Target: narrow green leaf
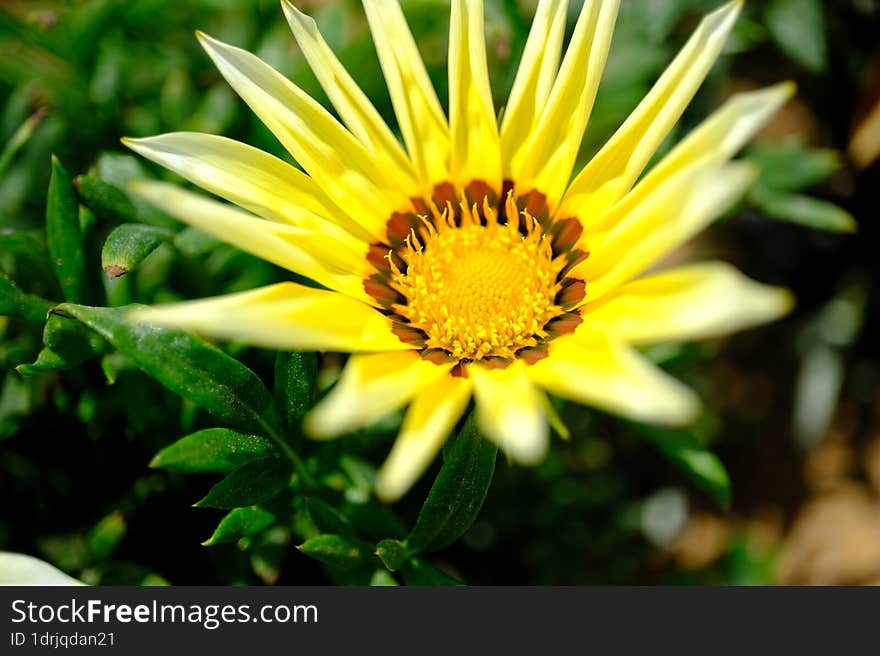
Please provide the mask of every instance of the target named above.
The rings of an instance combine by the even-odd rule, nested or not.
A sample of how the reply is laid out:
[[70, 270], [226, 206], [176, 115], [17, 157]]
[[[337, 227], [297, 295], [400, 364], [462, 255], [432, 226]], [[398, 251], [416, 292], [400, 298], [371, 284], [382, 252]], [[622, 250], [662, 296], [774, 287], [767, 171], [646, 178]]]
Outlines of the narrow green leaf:
[[645, 438], [701, 488], [707, 492], [721, 505], [725, 508], [729, 507], [731, 500], [731, 485], [726, 469], [717, 456], [707, 449], [705, 445], [692, 433], [648, 426], [639, 426], [639, 430]]
[[82, 324], [57, 315], [50, 311], [43, 333], [43, 342], [46, 348], [42, 350], [33, 364], [18, 367], [19, 372], [28, 375], [72, 368], [109, 350], [109, 346], [105, 340]]
[[0, 316], [7, 316], [33, 323], [42, 324], [53, 305], [52, 302], [22, 291], [16, 284], [0, 272]]
[[857, 224], [851, 215], [841, 208], [829, 202], [802, 195], [772, 191], [756, 187], [751, 197], [755, 203], [765, 214], [774, 219], [789, 222], [824, 231], [843, 233], [854, 233], [857, 229]]
[[841, 167], [840, 154], [836, 150], [805, 147], [800, 141], [794, 139], [768, 145], [757, 144], [749, 149], [748, 159], [757, 163], [760, 169], [759, 184], [776, 191], [796, 191], [816, 184], [826, 179]]
[[115, 511], [102, 519], [88, 534], [86, 538], [86, 544], [93, 560], [98, 561], [108, 558], [116, 549], [126, 534], [126, 523], [121, 512]]
[[356, 543], [349, 539], [335, 534], [323, 534], [308, 540], [298, 547], [301, 552], [327, 565], [345, 570], [353, 569], [363, 562], [365, 555], [363, 551]]
[[114, 278], [124, 275], [130, 271], [159, 246], [173, 236], [173, 232], [163, 228], [143, 224], [125, 223], [115, 228], [106, 239], [102, 251], [102, 267], [109, 278]]
[[125, 192], [111, 184], [92, 175], [81, 175], [76, 178], [74, 182], [76, 189], [83, 204], [101, 218], [116, 223], [135, 221], [139, 218], [138, 212], [131, 200]]
[[150, 467], [171, 469], [188, 473], [229, 471], [254, 460], [266, 458], [274, 453], [275, 448], [271, 441], [262, 436], [245, 434], [225, 428], [210, 428], [185, 436], [162, 450], [150, 461]]
[[307, 352], [279, 352], [276, 358], [275, 371], [275, 395], [281, 415], [285, 418], [289, 426], [297, 426], [313, 404], [316, 390], [317, 358], [315, 353]]
[[222, 543], [235, 542], [242, 538], [254, 535], [264, 530], [273, 524], [276, 517], [271, 513], [257, 506], [234, 508], [223, 518], [210, 538], [201, 544], [208, 546]]
[[5, 146], [0, 154], [0, 177], [5, 172], [9, 165], [23, 145], [27, 143], [36, 128], [47, 112], [44, 108], [40, 108], [23, 122], [15, 132]]
[[765, 23], [773, 39], [789, 58], [806, 69], [817, 74], [825, 72], [827, 68], [827, 46], [821, 0], [771, 0], [766, 6], [764, 14]]
[[79, 217], [79, 205], [69, 175], [57, 158], [52, 156], [52, 170], [47, 198], [46, 220], [47, 242], [54, 269], [65, 297], [68, 301], [79, 303], [87, 301], [85, 263]]
[[497, 445], [481, 436], [471, 415], [457, 438], [449, 448], [442, 467], [423, 506], [412, 531], [405, 541], [411, 553], [441, 549], [458, 539], [471, 525], [482, 506], [494, 473]]
[[376, 554], [387, 568], [389, 571], [395, 571], [399, 569], [407, 559], [407, 554], [406, 545], [398, 540], [392, 539], [386, 539], [379, 542], [376, 547]]
[[249, 462], [243, 465], [229, 474], [217, 484], [213, 486], [206, 496], [195, 504], [198, 507], [208, 507], [229, 509], [254, 505], [270, 499], [287, 487], [291, 475], [290, 462], [278, 458], [271, 457]]
[[463, 585], [461, 582], [445, 574], [423, 559], [417, 558], [412, 558], [401, 567], [401, 573], [406, 584], [410, 586], [459, 586]]
[[78, 319], [102, 336], [117, 349], [131, 358], [140, 369], [155, 378], [167, 388], [208, 411], [229, 424], [250, 431], [261, 433], [270, 428], [275, 417], [271, 395], [258, 377], [243, 364], [192, 334], [158, 327], [150, 324], [129, 322], [124, 317], [129, 308], [97, 308], [64, 303], [58, 310]]

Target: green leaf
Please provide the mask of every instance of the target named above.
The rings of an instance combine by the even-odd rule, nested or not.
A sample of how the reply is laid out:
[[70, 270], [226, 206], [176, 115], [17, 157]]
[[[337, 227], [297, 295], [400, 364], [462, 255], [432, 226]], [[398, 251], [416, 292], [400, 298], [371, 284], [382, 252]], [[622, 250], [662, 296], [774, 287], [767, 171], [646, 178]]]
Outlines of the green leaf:
[[47, 242], [54, 269], [65, 297], [69, 301], [77, 303], [87, 302], [85, 262], [82, 234], [80, 228], [78, 201], [68, 174], [58, 159], [52, 156], [52, 170], [47, 198], [46, 220]]
[[756, 188], [751, 195], [752, 200], [760, 210], [773, 219], [789, 222], [824, 231], [843, 233], [854, 233], [857, 229], [857, 224], [851, 215], [841, 208], [829, 202], [798, 194], [771, 191], [766, 189]]
[[117, 351], [114, 351], [101, 358], [101, 367], [107, 380], [108, 384], [113, 385], [122, 371], [135, 368], [133, 361], [127, 356]]
[[80, 199], [84, 205], [90, 209], [101, 218], [116, 223], [121, 223], [129, 221], [136, 221], [139, 217], [138, 212], [128, 195], [117, 187], [94, 176], [88, 175], [82, 175], [77, 177], [74, 183]]
[[303, 553], [327, 565], [344, 570], [353, 569], [362, 563], [365, 557], [363, 550], [353, 541], [345, 537], [333, 534], [323, 534], [305, 541], [298, 549]]
[[764, 12], [765, 23], [773, 39], [787, 56], [793, 61], [813, 73], [824, 73], [827, 68], [827, 49], [821, 0], [771, 0], [767, 5]]
[[838, 152], [830, 149], [807, 148], [797, 140], [787, 140], [773, 145], [756, 145], [749, 149], [748, 158], [758, 164], [760, 171], [759, 184], [776, 191], [794, 191], [814, 185], [826, 179], [840, 168], [841, 162]]
[[317, 357], [315, 353], [307, 352], [279, 352], [276, 358], [275, 371], [275, 394], [280, 412], [290, 426], [297, 426], [314, 403], [316, 387], [315, 383], [317, 372]]
[[211, 488], [207, 495], [194, 505], [198, 507], [208, 507], [229, 509], [254, 505], [270, 499], [287, 487], [291, 472], [290, 464], [287, 460], [272, 457], [250, 462], [239, 467]]
[[2, 176], [20, 149], [28, 142], [36, 128], [46, 114], [46, 108], [40, 108], [23, 122], [15, 132], [5, 146], [0, 154], [0, 176]]
[[67, 369], [71, 368], [106, 352], [109, 348], [107, 342], [82, 324], [60, 316], [50, 311], [43, 333], [43, 342], [46, 348], [41, 351], [33, 364], [19, 366], [16, 370], [25, 375]]
[[201, 544], [208, 546], [222, 543], [235, 542], [242, 538], [254, 535], [264, 530], [273, 524], [276, 517], [271, 513], [257, 506], [252, 506], [232, 509], [221, 521], [210, 538]]
[[225, 428], [209, 428], [186, 436], [160, 451], [150, 462], [150, 467], [171, 469], [188, 473], [229, 471], [254, 460], [266, 458], [274, 453], [275, 447], [270, 440], [262, 436], [245, 434]]
[[377, 569], [371, 577], [368, 585], [374, 587], [385, 587], [398, 586], [398, 583], [388, 571], [384, 569]]
[[449, 448], [442, 467], [423, 506], [413, 529], [405, 542], [412, 553], [441, 549], [458, 539], [471, 525], [482, 506], [494, 473], [497, 445], [481, 436], [471, 415], [457, 438]]
[[386, 539], [379, 542], [376, 547], [376, 554], [387, 568], [389, 571], [396, 571], [404, 564], [408, 556], [405, 544], [396, 539]]
[[125, 223], [115, 228], [110, 234], [104, 244], [102, 251], [102, 266], [108, 277], [115, 278], [126, 274], [158, 247], [173, 236], [173, 232], [163, 228], [143, 224]]
[[181, 253], [189, 257], [194, 257], [206, 254], [215, 248], [219, 246], [222, 242], [211, 235], [195, 228], [187, 227], [176, 234], [173, 241], [175, 248]]
[[401, 567], [401, 573], [406, 584], [410, 586], [462, 586], [461, 582], [445, 574], [423, 559], [413, 558]]
[[46, 321], [46, 317], [53, 304], [52, 302], [24, 292], [4, 274], [0, 273], [0, 316], [7, 316], [33, 323], [41, 324]]
[[190, 333], [161, 328], [147, 323], [127, 322], [124, 317], [128, 308], [97, 308], [65, 303], [57, 309], [81, 321], [102, 336], [117, 349], [131, 358], [140, 369], [155, 378], [167, 388], [208, 411], [220, 419], [234, 426], [258, 433], [271, 430], [275, 415], [271, 395], [258, 377], [243, 364]]
[[121, 512], [115, 511], [102, 519], [88, 534], [86, 538], [86, 544], [93, 560], [98, 561], [108, 558], [115, 550], [126, 534], [126, 523]]
[[707, 492], [724, 508], [728, 508], [731, 501], [731, 485], [726, 469], [717, 456], [707, 449], [700, 439], [690, 432], [647, 426], [639, 426], [639, 430], [646, 439], [661, 451], [670, 461], [681, 469], [694, 483]]

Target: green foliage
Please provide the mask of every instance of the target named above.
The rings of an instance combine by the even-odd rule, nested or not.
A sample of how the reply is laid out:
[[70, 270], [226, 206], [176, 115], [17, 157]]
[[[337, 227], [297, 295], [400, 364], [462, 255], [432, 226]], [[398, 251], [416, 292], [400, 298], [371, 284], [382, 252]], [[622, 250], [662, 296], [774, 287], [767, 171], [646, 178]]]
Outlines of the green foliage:
[[447, 450], [442, 467], [413, 528], [406, 540], [407, 549], [414, 553], [441, 549], [458, 539], [472, 524], [483, 503], [494, 473], [497, 446], [482, 436], [476, 428], [475, 421], [472, 415], [458, 436]]
[[329, 566], [343, 570], [350, 570], [363, 564], [366, 555], [357, 544], [342, 536], [331, 534], [324, 534], [309, 539], [298, 547], [301, 552]]
[[222, 543], [233, 542], [259, 533], [273, 525], [276, 520], [275, 515], [257, 506], [234, 508], [223, 518], [209, 539], [203, 543], [206, 547]]
[[723, 508], [729, 508], [731, 501], [731, 484], [726, 469], [717, 456], [707, 449], [703, 443], [693, 433], [644, 426], [639, 428], [645, 438], [655, 446], [665, 456], [700, 487], [711, 495]]
[[257, 504], [268, 500], [286, 488], [290, 477], [290, 463], [276, 456], [252, 461], [240, 466], [211, 488], [207, 495], [195, 504], [197, 506], [230, 509]]
[[260, 436], [243, 434], [229, 429], [215, 428], [202, 430], [182, 438], [160, 451], [150, 463], [151, 467], [172, 469], [186, 473], [207, 472], [221, 472], [230, 470], [254, 460], [263, 458], [272, 454], [274, 448], [271, 441]]
[[116, 227], [110, 234], [104, 244], [102, 252], [102, 266], [108, 277], [115, 278], [127, 274], [139, 263], [159, 246], [174, 235], [171, 231], [160, 227], [138, 224], [125, 223]]
[[776, 43], [788, 57], [813, 73], [822, 73], [826, 70], [828, 57], [824, 23], [822, 13], [822, 4], [820, 0], [770, 0], [764, 11], [765, 22], [770, 33]]
[[833, 203], [795, 192], [801, 189], [813, 186], [825, 180], [840, 168], [840, 157], [836, 152], [828, 149], [808, 148], [795, 140], [789, 140], [773, 146], [756, 146], [750, 149], [749, 157], [760, 166], [760, 178], [750, 194], [750, 201], [770, 218], [794, 223], [820, 230], [832, 232], [851, 233], [856, 231], [857, 225], [854, 219], [844, 210]]
[[70, 177], [58, 159], [53, 157], [52, 162], [52, 172], [46, 204], [46, 230], [48, 246], [54, 268], [65, 297], [69, 301], [76, 303], [86, 302], [88, 294], [85, 288], [86, 277], [85, 258], [83, 251], [83, 235], [80, 228], [79, 207]]
[[247, 430], [262, 430], [274, 421], [271, 395], [257, 376], [240, 362], [191, 334], [157, 327], [146, 323], [134, 323], [125, 320], [126, 308], [93, 308], [70, 304], [61, 304], [57, 311], [82, 321], [128, 357], [140, 368], [177, 394], [214, 414], [220, 419]]

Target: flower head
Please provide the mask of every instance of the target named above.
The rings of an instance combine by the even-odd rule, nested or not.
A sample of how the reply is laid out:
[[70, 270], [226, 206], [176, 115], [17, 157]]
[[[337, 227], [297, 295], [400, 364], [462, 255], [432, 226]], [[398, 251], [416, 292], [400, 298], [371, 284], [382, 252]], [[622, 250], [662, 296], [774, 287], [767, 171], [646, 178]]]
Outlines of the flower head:
[[728, 161], [793, 91], [788, 83], [734, 96], [644, 175], [649, 160], [679, 118], [719, 54], [742, 4], [735, 1], [708, 15], [654, 87], [602, 149], [572, 178], [575, 162], [603, 69], [617, 13], [618, 0], [587, 0], [563, 57], [566, 0], [541, 0], [500, 125], [489, 86], [481, 0], [451, 0], [448, 119], [437, 98], [397, 0], [363, 2], [403, 139], [402, 145], [320, 36], [314, 22], [285, 0], [282, 5], [295, 37], [341, 120], [255, 56], [201, 34], [199, 39], [222, 73], [306, 172], [244, 144], [206, 134], [178, 133], [125, 141], [130, 147], [241, 209], [163, 183], [139, 182], [134, 191], [176, 217], [257, 256], [314, 280], [324, 290], [289, 282], [228, 296], [151, 308], [143, 316], [151, 321], [272, 348], [351, 352], [339, 382], [306, 419], [310, 434], [325, 439], [360, 428], [395, 410], [407, 407], [400, 435], [378, 478], [378, 494], [389, 500], [402, 495], [426, 466], [474, 398], [479, 428], [518, 462], [537, 463], [548, 449], [548, 392], [639, 420], [671, 425], [691, 422], [699, 408], [695, 394], [644, 359], [633, 345], [713, 336], [777, 318], [792, 305], [788, 292], [754, 283], [728, 265], [711, 261], [647, 274], [643, 272], [734, 203], [754, 179], [749, 165]]

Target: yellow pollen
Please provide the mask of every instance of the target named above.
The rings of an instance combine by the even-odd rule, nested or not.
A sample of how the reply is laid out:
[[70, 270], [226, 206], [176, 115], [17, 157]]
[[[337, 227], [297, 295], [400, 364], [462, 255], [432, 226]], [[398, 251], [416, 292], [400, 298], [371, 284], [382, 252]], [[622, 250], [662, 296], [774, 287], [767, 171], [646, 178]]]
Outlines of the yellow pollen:
[[[396, 305], [394, 310], [427, 335], [426, 348], [441, 348], [456, 359], [478, 360], [488, 357], [513, 358], [520, 349], [536, 345], [548, 335], [543, 327], [563, 310], [553, 302], [560, 287], [557, 277], [565, 263], [562, 257], [554, 258], [550, 244], [535, 220], [525, 212], [526, 236], [521, 235], [516, 222], [512, 225], [499, 225], [493, 211], [486, 205], [479, 213], [477, 206], [469, 207], [461, 205], [461, 226], [456, 226], [450, 205], [432, 227], [429, 223], [418, 234], [412, 233], [399, 253], [407, 265], [405, 274], [392, 264], [392, 286], [406, 298], [406, 305]], [[480, 214], [487, 219], [487, 225], [481, 225]]]

